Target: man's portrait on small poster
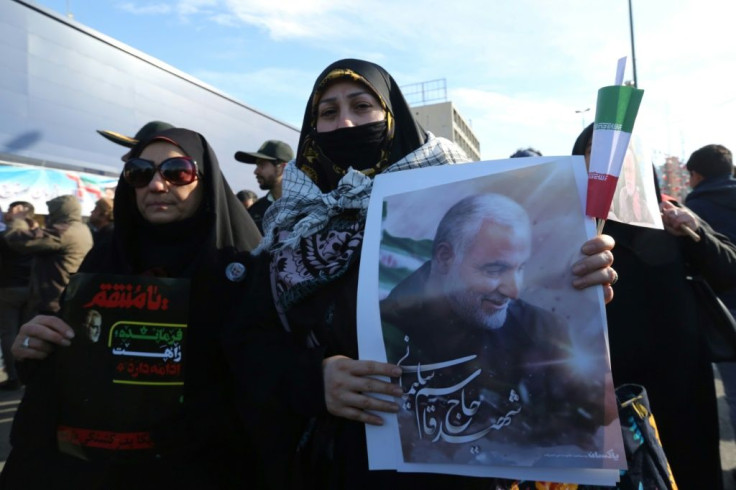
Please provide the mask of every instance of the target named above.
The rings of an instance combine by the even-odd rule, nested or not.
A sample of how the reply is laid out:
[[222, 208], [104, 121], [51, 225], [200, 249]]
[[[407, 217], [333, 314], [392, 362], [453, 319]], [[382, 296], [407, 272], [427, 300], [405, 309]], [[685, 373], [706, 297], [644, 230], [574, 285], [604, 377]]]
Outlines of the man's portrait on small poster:
[[404, 462], [446, 464], [472, 464], [506, 466], [581, 466], [609, 468], [614, 457], [605, 431], [616, 416], [612, 390], [602, 316], [602, 301], [595, 291], [576, 291], [571, 285], [571, 265], [578, 257], [578, 247], [587, 237], [579, 194], [568, 160], [558, 161], [385, 197], [379, 271], [380, 314], [387, 360], [402, 367], [401, 385], [405, 391], [398, 420]]
[[98, 310], [91, 309], [87, 312], [83, 326], [89, 340], [93, 343], [97, 343], [100, 338], [102, 326], [102, 316]]
[[639, 226], [662, 229], [662, 225], [655, 186], [655, 178], [650, 152], [639, 137], [633, 135], [626, 152], [612, 201], [608, 219]]

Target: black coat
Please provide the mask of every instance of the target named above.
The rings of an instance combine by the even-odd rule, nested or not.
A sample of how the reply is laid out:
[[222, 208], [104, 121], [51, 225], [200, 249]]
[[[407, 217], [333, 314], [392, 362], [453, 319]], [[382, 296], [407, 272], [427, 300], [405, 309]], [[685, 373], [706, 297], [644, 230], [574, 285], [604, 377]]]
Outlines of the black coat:
[[[736, 180], [729, 175], [719, 177], [709, 178], [699, 183], [687, 197], [685, 202], [687, 206], [710, 225], [714, 230], [727, 236], [732, 242], [736, 244]], [[719, 296], [732, 312], [736, 314], [736, 288], [719, 293]]]
[[709, 178], [698, 184], [686, 197], [685, 204], [700, 217], [706, 221], [713, 229], [727, 236], [732, 242], [736, 242], [736, 180], [729, 175], [721, 177]]
[[607, 306], [607, 314], [613, 379], [616, 386], [628, 383], [642, 384], [646, 388], [662, 442], [679, 488], [720, 488], [721, 482], [717, 409], [711, 364], [705, 355], [703, 339], [698, 328], [701, 321], [693, 292], [685, 277], [695, 272], [702, 274], [717, 291], [736, 284], [736, 250], [732, 244], [705, 226], [699, 231], [702, 239], [698, 244], [689, 238], [674, 237], [666, 232], [607, 221], [603, 232], [615, 238], [614, 265], [620, 278], [614, 287], [615, 297]]
[[273, 201], [269, 199], [269, 195], [259, 198], [249, 209], [248, 207], [248, 212], [260, 231], [263, 232], [262, 226], [263, 218], [265, 213], [271, 205]]

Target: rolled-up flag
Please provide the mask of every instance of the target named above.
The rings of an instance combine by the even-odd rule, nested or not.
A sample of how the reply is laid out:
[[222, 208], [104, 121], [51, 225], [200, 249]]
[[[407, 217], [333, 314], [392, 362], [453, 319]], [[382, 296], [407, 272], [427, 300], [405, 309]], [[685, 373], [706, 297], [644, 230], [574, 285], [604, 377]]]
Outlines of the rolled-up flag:
[[640, 104], [644, 91], [630, 86], [615, 85], [601, 88], [598, 92], [590, 161], [586, 212], [588, 216], [605, 219], [608, 215], [616, 186]]

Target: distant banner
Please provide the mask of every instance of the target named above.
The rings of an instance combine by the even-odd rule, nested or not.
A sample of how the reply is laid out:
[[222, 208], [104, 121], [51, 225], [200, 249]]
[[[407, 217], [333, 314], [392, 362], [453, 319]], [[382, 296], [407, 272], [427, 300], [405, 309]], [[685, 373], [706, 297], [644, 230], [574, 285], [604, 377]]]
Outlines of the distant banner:
[[6, 166], [0, 165], [0, 205], [3, 211], [7, 210], [10, 203], [17, 201], [27, 201], [34, 205], [36, 214], [48, 214], [46, 202], [61, 195], [74, 195], [80, 200], [83, 215], [89, 215], [98, 200], [102, 197], [113, 197], [118, 178], [39, 167], [17, 166]]

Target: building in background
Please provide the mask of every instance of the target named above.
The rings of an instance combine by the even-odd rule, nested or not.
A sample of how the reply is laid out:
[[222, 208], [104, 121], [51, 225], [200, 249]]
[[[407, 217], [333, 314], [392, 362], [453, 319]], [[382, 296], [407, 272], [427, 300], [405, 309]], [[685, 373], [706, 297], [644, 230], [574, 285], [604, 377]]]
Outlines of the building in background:
[[452, 141], [462, 148], [471, 160], [476, 161], [481, 160], [480, 145], [470, 125], [460, 114], [454, 106], [452, 102], [447, 100], [446, 80], [442, 79], [402, 86], [401, 88], [417, 121], [421, 124], [423, 128], [431, 132], [436, 136], [446, 138]]
[[120, 147], [101, 137], [96, 130], [100, 129], [133, 134], [148, 121], [159, 120], [202, 133], [216, 151], [224, 174], [235, 189], [257, 187], [252, 171], [234, 160], [233, 155], [239, 149], [259, 146], [265, 139], [279, 139], [296, 147], [299, 130], [235, 99], [177, 69], [69, 18], [59, 15], [25, 0], [0, 0], [0, 89], [0, 166], [13, 166], [0, 175], [0, 207], [15, 200], [28, 200], [34, 203], [37, 213], [45, 214], [45, 201], [64, 193], [77, 193], [87, 214], [100, 194], [107, 192], [110, 179], [115, 182], [122, 168]]
[[659, 168], [661, 192], [675, 198], [678, 202], [684, 202], [686, 195], [690, 192], [689, 181], [689, 174], [683, 162], [677, 156], [668, 156]]

